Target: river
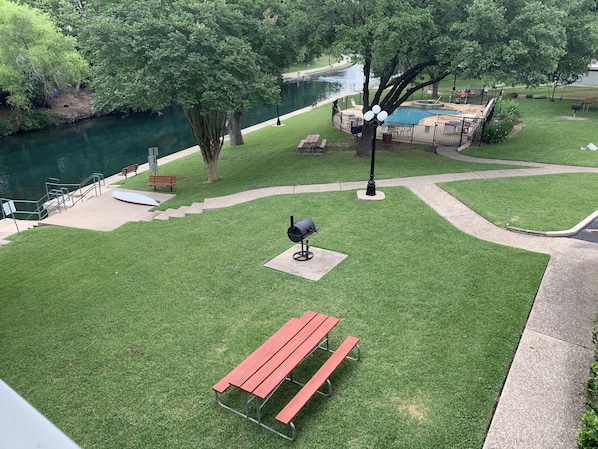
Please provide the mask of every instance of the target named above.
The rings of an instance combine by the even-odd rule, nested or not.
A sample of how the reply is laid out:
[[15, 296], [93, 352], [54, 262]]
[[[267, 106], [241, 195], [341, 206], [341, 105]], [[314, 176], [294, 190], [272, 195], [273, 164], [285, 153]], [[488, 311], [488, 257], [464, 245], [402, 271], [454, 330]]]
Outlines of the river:
[[[45, 194], [44, 183], [51, 177], [66, 183], [79, 183], [95, 172], [109, 176], [119, 172], [123, 167], [136, 163], [147, 163], [148, 147], [159, 147], [159, 158], [177, 152], [195, 145], [184, 117], [174, 110], [166, 110], [162, 116], [138, 113], [126, 116], [112, 115], [86, 119], [73, 124], [44, 130], [21, 133], [0, 139], [0, 198], [11, 199], [36, 200]], [[287, 82], [289, 89], [283, 97], [279, 110], [280, 115], [304, 108], [316, 101], [320, 101], [362, 90], [363, 82], [362, 66], [356, 65], [351, 67]], [[276, 106], [256, 106], [242, 116], [242, 127], [248, 127], [276, 117]]]

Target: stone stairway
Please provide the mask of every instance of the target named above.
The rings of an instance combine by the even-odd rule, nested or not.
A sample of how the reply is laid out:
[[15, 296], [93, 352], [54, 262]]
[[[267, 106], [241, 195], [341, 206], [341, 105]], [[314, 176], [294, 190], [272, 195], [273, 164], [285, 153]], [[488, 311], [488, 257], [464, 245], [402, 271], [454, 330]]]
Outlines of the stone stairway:
[[199, 214], [203, 212], [203, 203], [194, 203], [189, 206], [182, 206], [177, 209], [170, 208], [164, 211], [151, 211], [140, 220], [141, 221], [149, 222], [150, 221], [159, 220], [163, 221], [168, 220], [172, 218], [181, 218], [190, 215], [194, 215]]

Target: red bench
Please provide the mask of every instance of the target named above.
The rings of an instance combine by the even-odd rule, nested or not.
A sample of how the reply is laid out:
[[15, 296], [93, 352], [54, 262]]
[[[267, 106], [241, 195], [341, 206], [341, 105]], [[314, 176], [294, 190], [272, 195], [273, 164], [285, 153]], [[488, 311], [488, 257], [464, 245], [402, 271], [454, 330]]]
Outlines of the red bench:
[[176, 185], [176, 176], [156, 175], [150, 175], [149, 180], [147, 184], [149, 186], [153, 186], [155, 191], [157, 186], [161, 186], [170, 187], [170, 190], [173, 191], [173, 186]]
[[[213, 386], [217, 404], [291, 441], [296, 438], [296, 429], [292, 420], [324, 383], [328, 384], [328, 393], [319, 392], [329, 396], [332, 388], [329, 377], [345, 358], [353, 360], [360, 360], [359, 338], [349, 336], [335, 352], [328, 348], [328, 334], [338, 323], [339, 319], [314, 312], [308, 311], [299, 319], [293, 318], [221, 380]], [[303, 387], [275, 418], [279, 423], [290, 426], [292, 434], [289, 436], [263, 423], [262, 410], [268, 401], [286, 379]], [[304, 386], [293, 380], [292, 373], [297, 366], [317, 349], [329, 351], [332, 355]], [[244, 392], [244, 403], [235, 407], [228, 405], [221, 401], [220, 395], [224, 394], [232, 385]], [[349, 353], [356, 348], [358, 357], [350, 357]], [[255, 414], [250, 412], [250, 403], [255, 403]]]
[[323, 384], [327, 382], [329, 390], [327, 395], [331, 394], [332, 387], [329, 378], [334, 371], [356, 346], [358, 349], [359, 338], [349, 336], [333, 354], [312, 377], [291, 400], [275, 418], [276, 420], [285, 425], [290, 424], [295, 434], [295, 427], [292, 421], [297, 414], [318, 391]]

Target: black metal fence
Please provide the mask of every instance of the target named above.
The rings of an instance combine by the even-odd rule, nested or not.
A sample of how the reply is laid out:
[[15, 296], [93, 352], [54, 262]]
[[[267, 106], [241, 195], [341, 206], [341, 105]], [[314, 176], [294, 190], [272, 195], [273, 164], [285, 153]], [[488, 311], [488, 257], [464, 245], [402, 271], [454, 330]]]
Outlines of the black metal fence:
[[[425, 124], [414, 124], [386, 123], [378, 128], [378, 138], [385, 143], [396, 141], [412, 143], [461, 147], [468, 140], [472, 140], [477, 133], [482, 123], [482, 119], [478, 117], [457, 117], [452, 115], [437, 116], [434, 121], [429, 121]], [[363, 125], [363, 119], [350, 113], [340, 112], [335, 115], [333, 122], [336, 127], [345, 132], [358, 135]]]

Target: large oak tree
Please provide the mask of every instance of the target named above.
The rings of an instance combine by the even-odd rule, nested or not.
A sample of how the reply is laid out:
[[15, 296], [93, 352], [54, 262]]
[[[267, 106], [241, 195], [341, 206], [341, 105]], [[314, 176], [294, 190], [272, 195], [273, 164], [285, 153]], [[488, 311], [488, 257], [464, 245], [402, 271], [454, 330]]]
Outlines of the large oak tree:
[[[573, 38], [569, 23], [596, 23], [595, 2], [578, 0], [586, 6], [571, 7], [555, 0], [473, 0], [467, 4], [457, 0], [294, 0], [297, 20], [310, 36], [316, 36], [315, 48], [321, 48], [321, 42], [336, 46], [346, 54], [359, 55], [364, 65], [364, 112], [377, 103], [390, 114], [419, 89], [434, 85], [451, 73], [466, 71], [466, 76], [483, 79], [492, 83], [521, 83], [527, 86], [547, 82], [567, 53], [567, 48]], [[369, 155], [373, 126], [365, 126], [357, 155]], [[370, 77], [372, 73], [380, 78], [380, 83], [372, 97], [370, 93]], [[321, 10], [308, 22], [305, 11]], [[594, 57], [590, 48], [586, 47], [586, 61]]]
[[[274, 96], [279, 86], [269, 68], [263, 66], [263, 58], [253, 47], [247, 36], [253, 32], [244, 26], [256, 23], [248, 20], [241, 8], [224, 1], [197, 2], [192, 0], [143, 0], [137, 2], [119, 3], [108, 6], [86, 27], [85, 40], [93, 66], [93, 108], [99, 111], [160, 111], [168, 107], [176, 107], [184, 114], [193, 136], [201, 151], [209, 182], [218, 181], [217, 163], [223, 142], [226, 121], [230, 111], [239, 110], [242, 101], [251, 102], [254, 97]], [[264, 22], [272, 21], [273, 17], [266, 9], [261, 17]]]

